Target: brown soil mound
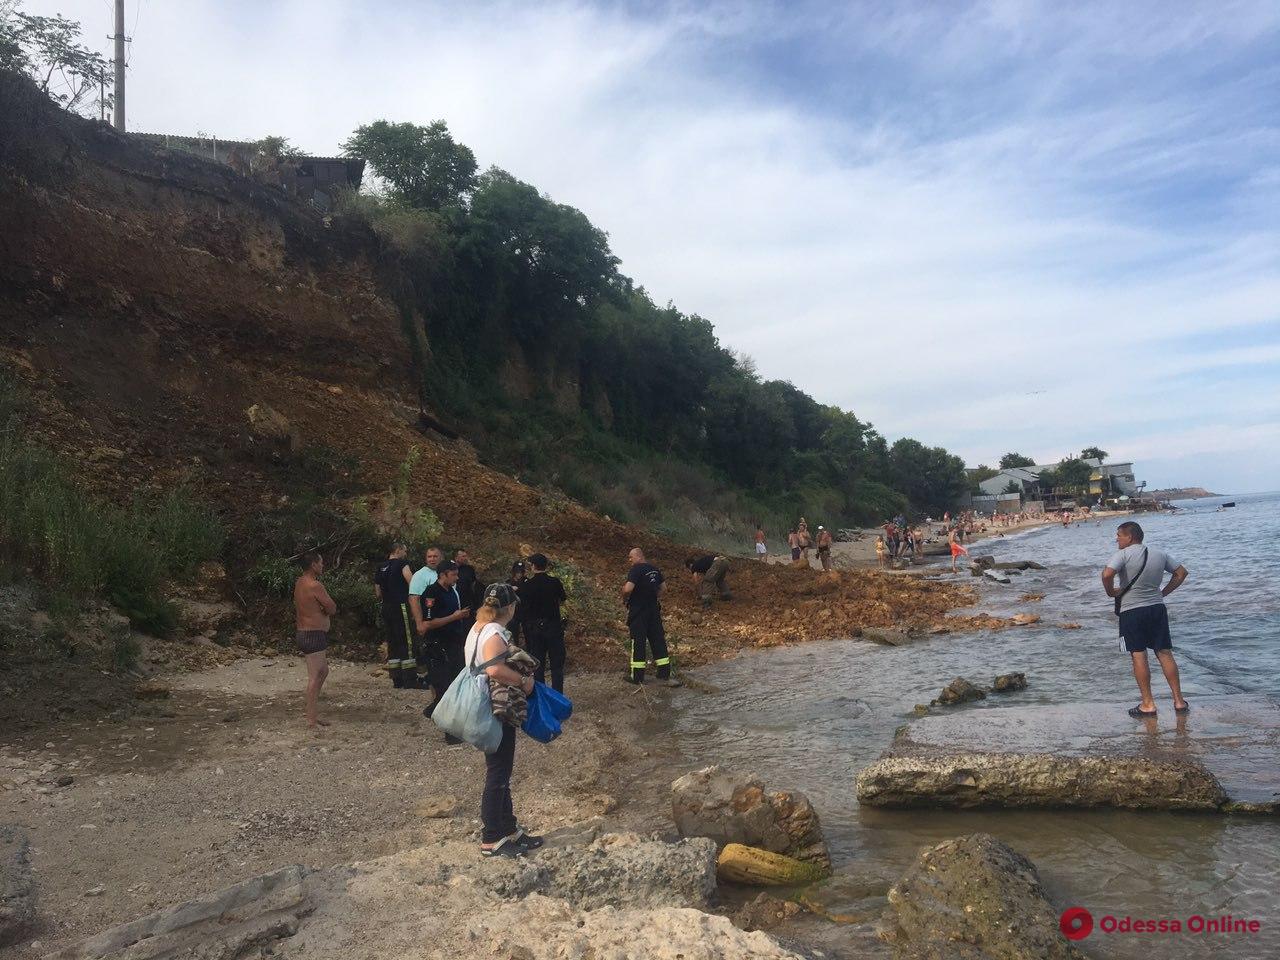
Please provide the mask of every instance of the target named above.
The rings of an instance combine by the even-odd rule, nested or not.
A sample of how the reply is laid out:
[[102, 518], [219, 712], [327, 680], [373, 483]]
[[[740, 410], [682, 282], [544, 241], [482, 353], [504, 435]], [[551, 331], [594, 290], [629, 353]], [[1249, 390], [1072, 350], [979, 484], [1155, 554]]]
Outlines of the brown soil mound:
[[[666, 606], [670, 630], [686, 663], [717, 658], [741, 649], [851, 634], [858, 626], [925, 625], [970, 597], [966, 590], [912, 577], [846, 572], [821, 573], [741, 561], [730, 575], [736, 598], [701, 615], [681, 565], [689, 549], [600, 517], [563, 498], [537, 491], [479, 463], [471, 446], [421, 429], [409, 351], [394, 295], [400, 277], [372, 236], [326, 222], [318, 213], [223, 166], [167, 152], [58, 111], [18, 78], [0, 74], [0, 271], [0, 361], [23, 380], [34, 398], [40, 438], [69, 457], [88, 486], [110, 497], [184, 482], [221, 507], [235, 537], [244, 537], [257, 513], [285, 502], [312, 467], [306, 452], [338, 465], [320, 495], [337, 504], [385, 489], [412, 446], [423, 450], [410, 482], [412, 497], [444, 520], [450, 541], [470, 543], [479, 565], [501, 568], [524, 543], [577, 565], [601, 592], [572, 625], [570, 647], [579, 666], [621, 667], [622, 609], [612, 601], [625, 574], [627, 548], [639, 544], [673, 581]], [[292, 438], [284, 445], [254, 434], [246, 410], [267, 405], [286, 419]]]

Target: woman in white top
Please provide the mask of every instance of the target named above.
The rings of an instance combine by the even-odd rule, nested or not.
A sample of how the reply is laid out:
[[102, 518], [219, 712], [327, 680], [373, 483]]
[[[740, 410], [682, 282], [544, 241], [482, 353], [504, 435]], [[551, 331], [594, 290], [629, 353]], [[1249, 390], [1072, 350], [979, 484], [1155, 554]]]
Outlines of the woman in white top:
[[[504, 724], [501, 745], [492, 753], [486, 755], [486, 777], [481, 799], [482, 837], [481, 851], [484, 856], [519, 856], [542, 845], [542, 838], [527, 833], [518, 825], [513, 809], [510, 784], [513, 769], [516, 732], [515, 727]], [[511, 644], [511, 635], [507, 628], [516, 612], [517, 593], [509, 583], [496, 583], [486, 589], [483, 602], [476, 615], [476, 622], [466, 638], [465, 653], [467, 665], [473, 666], [502, 656]], [[529, 695], [533, 690], [533, 679], [522, 675], [500, 660], [488, 666], [476, 679], [488, 697], [490, 678], [504, 684], [519, 686]]]

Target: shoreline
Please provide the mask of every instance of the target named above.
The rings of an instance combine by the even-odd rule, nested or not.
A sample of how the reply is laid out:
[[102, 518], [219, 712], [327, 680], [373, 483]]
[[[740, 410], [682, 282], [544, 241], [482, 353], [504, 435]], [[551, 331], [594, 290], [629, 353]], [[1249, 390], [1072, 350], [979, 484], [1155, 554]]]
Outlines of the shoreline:
[[[902, 573], [918, 566], [928, 566], [931, 560], [950, 560], [945, 535], [938, 532], [942, 521], [932, 521], [927, 526], [929, 533], [923, 560], [902, 569], [896, 569], [878, 562], [875, 547], [876, 538], [881, 535], [881, 527], [862, 528], [857, 531], [861, 536], [855, 540], [834, 542], [832, 550], [832, 570], [880, 570], [887, 573]], [[1012, 534], [1020, 534], [1061, 523], [1061, 519], [1050, 515], [1043, 515], [1004, 527], [991, 527], [973, 534], [966, 543], [968, 547], [982, 540], [1002, 538]], [[1131, 510], [1102, 510], [1092, 512], [1085, 518], [1073, 518], [1072, 523], [1133, 515]], [[775, 554], [771, 552], [766, 562], [771, 565], [793, 566], [788, 553]], [[810, 569], [822, 573], [816, 557], [816, 550], [811, 548], [809, 554]]]

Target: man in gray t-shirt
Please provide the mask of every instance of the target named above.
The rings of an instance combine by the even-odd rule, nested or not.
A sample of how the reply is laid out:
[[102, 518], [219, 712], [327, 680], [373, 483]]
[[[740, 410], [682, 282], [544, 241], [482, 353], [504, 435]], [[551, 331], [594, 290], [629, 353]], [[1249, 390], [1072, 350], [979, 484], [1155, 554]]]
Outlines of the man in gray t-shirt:
[[[1131, 655], [1133, 670], [1141, 695], [1141, 703], [1127, 712], [1135, 718], [1155, 717], [1157, 710], [1152, 696], [1148, 649], [1154, 650], [1173, 696], [1175, 713], [1186, 714], [1190, 706], [1182, 696], [1178, 668], [1174, 659], [1164, 598], [1180, 586], [1187, 577], [1187, 570], [1162, 550], [1144, 545], [1142, 528], [1136, 522], [1128, 521], [1118, 527], [1116, 537], [1118, 549], [1108, 562], [1101, 575], [1105, 592], [1116, 600], [1120, 634], [1126, 649]], [[1171, 574], [1169, 581], [1164, 583], [1165, 572]]]

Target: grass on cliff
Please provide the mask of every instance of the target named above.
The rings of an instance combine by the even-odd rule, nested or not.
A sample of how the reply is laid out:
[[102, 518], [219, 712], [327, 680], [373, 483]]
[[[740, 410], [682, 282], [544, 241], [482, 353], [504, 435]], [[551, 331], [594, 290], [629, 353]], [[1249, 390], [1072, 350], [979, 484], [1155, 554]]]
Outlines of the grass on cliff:
[[47, 588], [50, 610], [70, 616], [104, 598], [141, 630], [158, 635], [169, 634], [176, 624], [176, 613], [164, 590], [166, 580], [189, 575], [202, 560], [217, 558], [223, 548], [226, 535], [215, 513], [181, 493], [170, 493], [155, 499], [139, 498], [128, 504], [114, 504], [87, 494], [71, 477], [67, 463], [23, 434], [14, 409], [13, 392], [0, 383], [1, 404], [11, 415], [0, 431], [0, 560], [26, 571]]

